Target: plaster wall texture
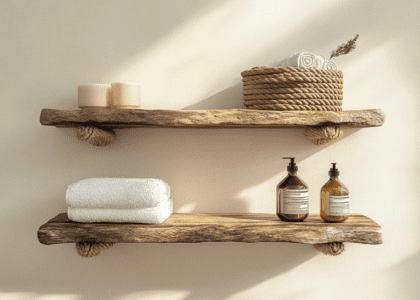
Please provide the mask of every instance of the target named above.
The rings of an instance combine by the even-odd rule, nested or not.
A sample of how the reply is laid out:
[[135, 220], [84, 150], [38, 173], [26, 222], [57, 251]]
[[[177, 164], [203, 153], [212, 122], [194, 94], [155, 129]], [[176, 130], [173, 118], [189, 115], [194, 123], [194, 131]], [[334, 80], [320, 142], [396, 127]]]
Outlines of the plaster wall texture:
[[[0, 5], [0, 96], [1, 100], [0, 187], [1, 202], [0, 219], [0, 299], [189, 299], [321, 299], [325, 298], [387, 300], [419, 298], [420, 244], [419, 238], [420, 148], [420, 86], [419, 82], [420, 2], [413, 0], [391, 1], [357, 0], [267, 1], [236, 0], [130, 1], [2, 1]], [[351, 211], [368, 215], [383, 227], [384, 244], [375, 246], [348, 243], [345, 253], [337, 257], [323, 256], [308, 245], [282, 243], [118, 244], [93, 259], [79, 258], [72, 244], [45, 246], [38, 242], [36, 234], [38, 227], [57, 214], [66, 211], [65, 193], [68, 184], [90, 177], [159, 177], [171, 185], [175, 212], [275, 212], [275, 187], [287, 174], [285, 156], [296, 157], [300, 175], [310, 187], [310, 212], [319, 213], [319, 190], [327, 180], [330, 163], [337, 162], [341, 180], [351, 191]], [[208, 109], [243, 108], [240, 71], [270, 64], [294, 52], [304, 50], [328, 57], [331, 51], [359, 33], [356, 51], [335, 60], [344, 74], [344, 110], [379, 108], [387, 112], [386, 122], [381, 128], [347, 129], [343, 138], [325, 147], [314, 146], [304, 136], [302, 129], [134, 129], [118, 130], [115, 144], [101, 148], [77, 140], [74, 130], [40, 126], [39, 117], [42, 108], [77, 109], [77, 85], [86, 83], [139, 82], [142, 86], [142, 106], [146, 109]]]

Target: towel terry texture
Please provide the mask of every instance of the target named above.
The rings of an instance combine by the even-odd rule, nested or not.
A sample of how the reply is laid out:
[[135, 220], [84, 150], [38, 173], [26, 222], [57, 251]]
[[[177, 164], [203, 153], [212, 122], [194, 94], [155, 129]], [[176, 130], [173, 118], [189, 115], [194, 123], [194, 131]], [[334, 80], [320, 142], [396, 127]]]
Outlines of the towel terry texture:
[[89, 178], [69, 185], [66, 194], [66, 202], [68, 206], [68, 216], [71, 221], [91, 223], [97, 222], [120, 223], [138, 223], [159, 224], [166, 220], [173, 213], [173, 203], [170, 197], [170, 188], [168, 184], [162, 180], [151, 178]]
[[329, 70], [333, 70], [337, 71], [338, 69], [338, 68], [335, 62], [334, 62], [330, 60], [325, 60], [323, 67], [323, 69]]
[[314, 68], [332, 70], [338, 70], [337, 65], [332, 61], [324, 59], [323, 57], [307, 51], [302, 51], [294, 53], [283, 59], [278, 61], [277, 64], [278, 66], [289, 67], [293, 67]]
[[143, 208], [156, 207], [170, 198], [170, 188], [168, 184], [162, 180], [158, 179], [148, 178], [90, 178], [69, 185], [66, 194], [66, 202], [69, 207], [76, 208], [93, 208], [104, 209], [108, 208], [115, 209], [138, 209]]
[[68, 207], [68, 216], [70, 220], [77, 222], [92, 223], [97, 222], [120, 223], [138, 223], [159, 224], [165, 221], [173, 212], [173, 201], [169, 199], [160, 204], [159, 206], [147, 208], [119, 209], [113, 209], [109, 208], [105, 209], [95, 208], [78, 208]]

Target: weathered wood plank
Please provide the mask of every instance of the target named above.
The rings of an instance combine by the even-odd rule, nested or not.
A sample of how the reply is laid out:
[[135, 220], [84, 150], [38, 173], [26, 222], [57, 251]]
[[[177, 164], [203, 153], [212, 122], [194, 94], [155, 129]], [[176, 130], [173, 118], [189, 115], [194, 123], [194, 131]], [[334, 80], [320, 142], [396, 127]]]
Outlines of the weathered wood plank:
[[163, 223], [155, 225], [124, 223], [79, 223], [69, 220], [66, 213], [62, 213], [40, 227], [38, 233], [38, 238], [41, 243], [48, 245], [52, 244], [86, 242], [96, 243], [100, 242], [111, 243], [187, 243], [210, 242], [290, 242], [310, 244], [337, 242], [346, 242], [372, 244], [382, 244], [382, 230], [380, 226], [370, 219], [360, 214], [352, 214], [345, 223], [324, 223], [317, 214], [312, 214], [302, 223], [281, 222], [275, 214], [214, 214], [192, 213], [175, 213]]
[[65, 110], [43, 109], [40, 118], [41, 125], [62, 127], [76, 127], [82, 125], [113, 128], [148, 127], [191, 128], [248, 128], [252, 127], [261, 128], [285, 128], [336, 125], [348, 127], [370, 127], [381, 126], [385, 120], [385, 113], [379, 109], [335, 112], [327, 111], [279, 111], [236, 109], [212, 110], [173, 110], [113, 109], [97, 110], [93, 109], [77, 110]]

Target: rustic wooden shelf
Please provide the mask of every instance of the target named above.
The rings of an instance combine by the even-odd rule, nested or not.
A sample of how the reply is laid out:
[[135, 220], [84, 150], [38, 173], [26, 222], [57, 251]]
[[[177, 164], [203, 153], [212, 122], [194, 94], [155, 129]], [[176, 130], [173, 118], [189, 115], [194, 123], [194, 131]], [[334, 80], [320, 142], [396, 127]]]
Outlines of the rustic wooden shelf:
[[379, 109], [335, 112], [329, 111], [281, 111], [238, 109], [206, 110], [155, 110], [133, 109], [98, 109], [66, 110], [42, 109], [40, 120], [42, 125], [61, 127], [76, 127], [86, 125], [90, 125], [105, 128], [159, 127], [176, 128], [286, 128], [326, 126], [365, 127], [381, 126], [385, 120], [385, 113]]
[[[43, 109], [40, 118], [41, 125], [61, 127], [78, 127], [78, 139], [87, 141], [96, 146], [103, 146], [112, 143], [116, 136], [112, 129], [141, 127], [178, 128], [305, 128], [305, 135], [316, 145], [322, 145], [339, 137], [342, 133], [340, 127], [353, 127], [357, 128], [381, 126], [385, 120], [385, 113], [379, 109], [335, 112], [329, 111], [281, 111], [238, 109], [206, 110], [155, 110], [133, 109], [96, 109], [66, 110]], [[316, 132], [310, 131], [306, 132], [307, 128], [317, 128]]]
[[69, 220], [66, 213], [61, 213], [40, 227], [38, 231], [38, 238], [41, 243], [46, 245], [67, 243], [184, 243], [217, 242], [288, 242], [308, 244], [346, 243], [382, 244], [382, 228], [368, 217], [358, 214], [352, 214], [346, 222], [340, 223], [326, 223], [316, 214], [312, 214], [303, 222], [293, 223], [280, 221], [275, 214], [264, 214], [258, 213], [236, 214], [182, 213], [174, 213], [164, 223], [155, 225], [126, 223], [80, 223]]

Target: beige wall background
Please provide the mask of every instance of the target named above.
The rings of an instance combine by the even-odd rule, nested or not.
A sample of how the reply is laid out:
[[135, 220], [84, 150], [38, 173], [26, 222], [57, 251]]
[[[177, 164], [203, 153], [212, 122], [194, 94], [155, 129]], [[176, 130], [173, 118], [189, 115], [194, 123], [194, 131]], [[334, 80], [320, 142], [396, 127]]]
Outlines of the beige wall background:
[[[0, 299], [186, 299], [324, 299], [330, 297], [344, 299], [418, 299], [420, 262], [419, 215], [420, 89], [419, 78], [420, 4], [417, 0], [285, 1], [194, 0], [172, 1], [22, 1], [0, 0], [0, 69], [1, 95], [0, 192], [1, 196], [0, 223]], [[325, 257], [308, 245], [284, 243], [118, 244], [93, 259], [78, 257], [73, 244], [45, 246], [37, 241], [37, 228], [59, 212], [66, 212], [65, 194], [68, 184], [90, 177], [159, 177], [171, 185], [175, 212], [275, 212], [275, 186], [287, 175], [285, 156], [296, 156], [300, 175], [310, 186], [310, 212], [319, 213], [319, 189], [327, 181], [330, 162], [337, 162], [342, 180], [351, 192], [351, 211], [368, 215], [383, 227], [384, 243], [378, 246], [347, 244], [345, 253], [337, 257]], [[42, 108], [77, 109], [77, 85], [86, 83], [137, 82], [143, 84], [142, 104], [144, 109], [207, 109], [242, 108], [241, 71], [257, 66], [268, 65], [296, 51], [307, 50], [327, 57], [333, 49], [360, 33], [355, 52], [335, 59], [344, 74], [344, 110], [382, 108], [388, 116], [381, 128], [348, 129], [343, 138], [325, 147], [314, 146], [304, 137], [303, 130], [237, 129], [205, 130], [173, 129], [130, 129], [117, 131], [118, 139], [111, 146], [99, 148], [77, 140], [74, 130], [40, 126], [39, 117]]]

